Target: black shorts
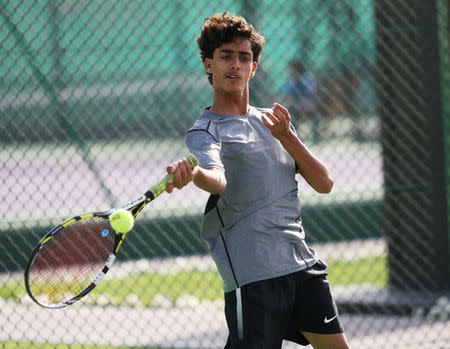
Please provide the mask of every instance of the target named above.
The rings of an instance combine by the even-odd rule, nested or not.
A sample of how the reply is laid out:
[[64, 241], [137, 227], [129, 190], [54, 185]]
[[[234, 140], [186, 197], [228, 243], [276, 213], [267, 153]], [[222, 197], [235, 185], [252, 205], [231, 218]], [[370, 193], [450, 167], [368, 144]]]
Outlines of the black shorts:
[[231, 349], [244, 348], [248, 349], [281, 348], [283, 339], [303, 345], [308, 345], [309, 341], [300, 333], [303, 331], [324, 334], [334, 334], [343, 332], [343, 328], [340, 322], [336, 305], [331, 294], [328, 281], [326, 277], [328, 269], [325, 262], [319, 261], [309, 269], [276, 278], [259, 281], [244, 285], [240, 289], [225, 293], [225, 314], [229, 332], [229, 336], [225, 349]]

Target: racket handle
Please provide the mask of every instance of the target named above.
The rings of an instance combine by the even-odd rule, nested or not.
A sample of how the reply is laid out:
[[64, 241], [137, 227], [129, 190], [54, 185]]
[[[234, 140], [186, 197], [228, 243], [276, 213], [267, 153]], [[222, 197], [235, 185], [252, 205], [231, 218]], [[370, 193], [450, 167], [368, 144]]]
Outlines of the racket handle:
[[197, 159], [194, 154], [190, 154], [187, 156], [187, 160], [188, 160], [190, 164], [192, 169], [198, 165], [199, 164]]
[[[153, 186], [149, 191], [153, 196], [152, 200], [157, 197], [161, 194], [166, 190], [167, 183], [174, 178], [174, 174], [170, 173], [169, 173], [162, 179]], [[187, 157], [192, 169], [198, 165], [198, 161], [196, 157], [192, 154], [189, 154]]]

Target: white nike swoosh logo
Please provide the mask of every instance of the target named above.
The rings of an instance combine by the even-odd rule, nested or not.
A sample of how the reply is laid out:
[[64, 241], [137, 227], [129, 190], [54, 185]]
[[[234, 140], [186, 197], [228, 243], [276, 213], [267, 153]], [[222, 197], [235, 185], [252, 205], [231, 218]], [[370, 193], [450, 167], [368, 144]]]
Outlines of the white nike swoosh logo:
[[326, 317], [324, 319], [324, 323], [327, 324], [334, 320], [337, 316], [336, 314], [335, 316], [329, 319]]

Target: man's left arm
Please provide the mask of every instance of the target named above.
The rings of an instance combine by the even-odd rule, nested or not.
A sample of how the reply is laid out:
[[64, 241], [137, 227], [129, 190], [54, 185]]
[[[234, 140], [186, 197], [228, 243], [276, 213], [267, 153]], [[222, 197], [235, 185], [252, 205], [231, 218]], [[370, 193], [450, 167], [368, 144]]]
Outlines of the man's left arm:
[[328, 168], [323, 162], [311, 153], [311, 152], [290, 127], [290, 115], [287, 109], [279, 104], [275, 103], [272, 108], [272, 112], [267, 111], [262, 119], [264, 123], [269, 129], [274, 137], [277, 138], [294, 159], [298, 167], [300, 173], [314, 190], [320, 193], [329, 193], [333, 187], [334, 181]]

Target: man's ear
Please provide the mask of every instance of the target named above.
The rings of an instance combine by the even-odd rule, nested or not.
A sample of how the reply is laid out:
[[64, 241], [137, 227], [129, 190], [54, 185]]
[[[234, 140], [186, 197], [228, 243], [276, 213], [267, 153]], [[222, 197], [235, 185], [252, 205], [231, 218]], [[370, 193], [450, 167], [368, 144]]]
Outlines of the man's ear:
[[251, 78], [253, 78], [256, 72], [258, 63], [257, 62], [253, 62], [251, 74]]
[[209, 58], [205, 58], [204, 62], [203, 62], [205, 70], [208, 74], [209, 74], [213, 73], [211, 71], [211, 60]]

